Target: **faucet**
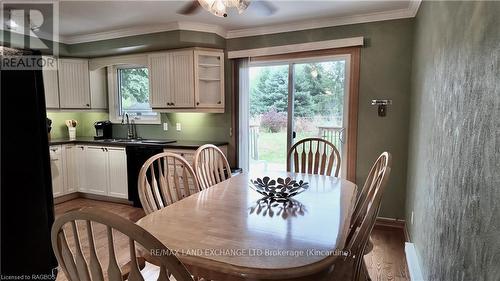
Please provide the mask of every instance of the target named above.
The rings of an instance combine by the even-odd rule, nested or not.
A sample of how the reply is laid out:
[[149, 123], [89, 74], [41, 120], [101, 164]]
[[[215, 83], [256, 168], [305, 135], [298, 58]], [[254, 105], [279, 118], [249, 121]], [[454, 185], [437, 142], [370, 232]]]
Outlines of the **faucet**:
[[127, 139], [135, 139], [136, 137], [136, 135], [133, 127], [135, 124], [132, 119], [132, 124], [130, 121], [128, 113], [124, 113], [122, 116], [122, 118], [121, 123], [124, 124], [124, 118], [126, 119], [127, 131]]

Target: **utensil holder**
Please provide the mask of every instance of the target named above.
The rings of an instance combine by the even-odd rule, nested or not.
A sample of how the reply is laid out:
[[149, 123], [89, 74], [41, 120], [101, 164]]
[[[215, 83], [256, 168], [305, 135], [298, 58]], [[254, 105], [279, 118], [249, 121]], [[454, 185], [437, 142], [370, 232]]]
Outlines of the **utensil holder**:
[[76, 140], [76, 127], [70, 127], [68, 128], [69, 136], [69, 140]]

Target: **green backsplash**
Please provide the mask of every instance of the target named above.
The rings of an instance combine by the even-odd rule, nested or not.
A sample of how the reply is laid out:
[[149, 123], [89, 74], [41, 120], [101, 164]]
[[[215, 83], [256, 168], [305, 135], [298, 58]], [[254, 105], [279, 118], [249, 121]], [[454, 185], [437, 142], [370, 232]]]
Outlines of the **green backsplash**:
[[[168, 123], [168, 131], [163, 131], [163, 124], [137, 125], [137, 130], [138, 136], [143, 138], [166, 139], [186, 140], [207, 141], [228, 141], [229, 137], [229, 131], [230, 123], [227, 118], [227, 114], [203, 113], [163, 113], [161, 116], [162, 123]], [[125, 125], [115, 124], [113, 127], [113, 137], [127, 137], [127, 129]], [[176, 131], [176, 123], [181, 123], [181, 131]]]
[[78, 124], [76, 130], [77, 137], [87, 137], [95, 135], [94, 122], [96, 121], [105, 120], [109, 119], [109, 114], [106, 112], [64, 112], [48, 111], [46, 116], [52, 120], [52, 124], [51, 137], [54, 139], [64, 138], [68, 138], [68, 130], [65, 124], [65, 120], [72, 119], [77, 120]]

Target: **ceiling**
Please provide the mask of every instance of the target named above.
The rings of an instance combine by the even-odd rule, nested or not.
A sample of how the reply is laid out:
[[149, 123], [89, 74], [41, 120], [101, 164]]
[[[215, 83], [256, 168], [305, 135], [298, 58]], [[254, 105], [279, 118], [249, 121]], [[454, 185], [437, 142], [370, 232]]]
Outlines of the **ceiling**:
[[219, 18], [202, 9], [197, 14], [190, 16], [180, 15], [176, 12], [190, 1], [171, 1], [167, 0], [159, 1], [84, 1], [64, 0], [59, 3], [59, 27], [60, 41], [68, 43], [74, 43], [99, 40], [140, 34], [179, 29], [197, 30], [216, 33], [224, 37], [228, 38], [313, 28], [410, 17], [414, 17], [421, 0], [356, 1], [352, 0], [290, 1], [271, 0], [270, 2], [277, 8], [277, 12], [270, 16], [262, 14], [256, 3], [251, 3], [248, 9], [239, 16], [234, 8], [230, 10], [227, 18]]

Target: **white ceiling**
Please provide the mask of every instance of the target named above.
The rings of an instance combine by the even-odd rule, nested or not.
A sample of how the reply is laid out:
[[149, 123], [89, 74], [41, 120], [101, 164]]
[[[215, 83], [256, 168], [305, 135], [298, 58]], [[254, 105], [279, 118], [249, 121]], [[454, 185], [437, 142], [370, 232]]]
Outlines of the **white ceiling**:
[[190, 1], [171, 1], [167, 0], [155, 1], [98, 1], [64, 0], [59, 3], [59, 25], [60, 41], [70, 43], [90, 41], [168, 30], [183, 29], [213, 32], [228, 38], [329, 26], [411, 17], [415, 15], [421, 0], [356, 1], [352, 0], [334, 0], [312, 1], [297, 0], [293, 1], [271, 0], [270, 2], [277, 8], [277, 12], [270, 16], [264, 15], [253, 3], [241, 16], [233, 9], [229, 11], [227, 18], [219, 18], [202, 9], [196, 14], [192, 16], [180, 15], [176, 12]]

